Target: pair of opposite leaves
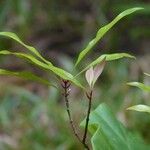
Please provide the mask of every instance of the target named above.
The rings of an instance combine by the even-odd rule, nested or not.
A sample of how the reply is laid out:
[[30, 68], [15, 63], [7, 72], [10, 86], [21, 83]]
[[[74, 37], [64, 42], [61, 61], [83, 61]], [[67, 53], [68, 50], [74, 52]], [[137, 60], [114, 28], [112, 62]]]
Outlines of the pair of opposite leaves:
[[105, 57], [102, 61], [93, 68], [94, 67], [89, 68], [86, 72], [85, 76], [88, 83], [91, 89], [92, 87], [93, 89], [95, 82], [96, 84], [96, 82], [98, 78], [101, 74], [105, 66], [106, 62], [106, 58]]

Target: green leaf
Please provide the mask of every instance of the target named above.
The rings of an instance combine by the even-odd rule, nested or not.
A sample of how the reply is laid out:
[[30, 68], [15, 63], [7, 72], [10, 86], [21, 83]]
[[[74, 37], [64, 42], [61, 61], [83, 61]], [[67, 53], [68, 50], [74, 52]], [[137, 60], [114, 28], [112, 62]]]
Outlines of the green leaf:
[[94, 66], [98, 64], [104, 60], [105, 58], [105, 61], [111, 61], [123, 58], [135, 58], [135, 57], [129, 54], [125, 53], [116, 53], [112, 54], [104, 54], [99, 57], [91, 63], [88, 65], [87, 66], [86, 68], [85, 68], [74, 77], [76, 77], [85, 71], [89, 69], [89, 68]]
[[84, 86], [83, 87], [79, 81], [75, 79], [73, 75], [60, 68], [54, 67], [54, 65], [51, 69], [54, 73], [55, 71], [55, 75], [56, 74], [62, 78], [66, 80], [68, 80], [75, 84], [77, 86], [83, 89], [85, 89]]
[[147, 73], [143, 73], [146, 75], [150, 77], [150, 74]]
[[57, 87], [51, 84], [50, 83], [50, 82], [40, 77], [37, 77], [39, 76], [32, 74], [34, 73], [29, 72], [21, 71], [23, 72], [18, 72], [10, 71], [2, 69], [0, 69], [0, 75], [8, 75], [20, 77], [25, 79], [30, 80], [36, 81], [49, 86], [53, 86], [53, 87], [57, 88]]
[[150, 92], [150, 86], [144, 84], [139, 82], [131, 82], [127, 83], [128, 85], [137, 87], [141, 89], [142, 90], [147, 91], [145, 92]]
[[115, 19], [105, 26], [99, 29], [99, 31], [97, 33], [95, 38], [89, 42], [89, 43], [86, 48], [82, 51], [80, 53], [76, 62], [75, 66], [77, 66], [79, 63], [85, 56], [98, 42], [114, 25], [121, 19], [126, 16], [130, 14], [135, 12], [136, 11], [143, 9], [144, 8], [138, 7], [136, 8], [134, 8], [128, 9], [119, 14]]
[[2, 36], [10, 38], [16, 41], [26, 48], [31, 52], [36, 55], [36, 56], [42, 60], [46, 63], [50, 65], [52, 65], [52, 63], [48, 61], [44, 58], [43, 58], [39, 52], [33, 47], [28, 45], [21, 41], [21, 40], [15, 33], [9, 32], [0, 32], [0, 36]]
[[[107, 105], [103, 103], [104, 104], [100, 104], [90, 115], [89, 127], [88, 128], [90, 132], [92, 135], [91, 141], [93, 150], [148, 150], [149, 146], [144, 143], [141, 139], [141, 138], [132, 134], [128, 132], [124, 126], [118, 121], [111, 111]], [[85, 120], [80, 124], [83, 126], [84, 126], [85, 122]]]
[[85, 88], [80, 84], [80, 82], [75, 79], [74, 79], [73, 75], [62, 69], [54, 66], [52, 65], [45, 64], [45, 63], [40, 61], [33, 56], [32, 55], [18, 52], [12, 52], [5, 50], [1, 51], [0, 50], [0, 55], [15, 55], [15, 56], [23, 58], [28, 60], [34, 64], [44, 69], [51, 71], [55, 74], [63, 79], [68, 80], [69, 80], [79, 87], [83, 89]]
[[2, 50], [1, 52], [0, 50], [0, 55], [14, 55], [21, 58], [29, 60], [31, 62], [36, 65], [41, 67], [45, 69], [48, 69], [49, 71], [50, 67], [50, 66], [40, 61], [33, 56], [32, 55], [19, 52], [13, 52], [6, 50]]
[[150, 107], [146, 105], [138, 104], [140, 105], [137, 105], [127, 108], [127, 110], [132, 110], [142, 112], [146, 112], [150, 113]]

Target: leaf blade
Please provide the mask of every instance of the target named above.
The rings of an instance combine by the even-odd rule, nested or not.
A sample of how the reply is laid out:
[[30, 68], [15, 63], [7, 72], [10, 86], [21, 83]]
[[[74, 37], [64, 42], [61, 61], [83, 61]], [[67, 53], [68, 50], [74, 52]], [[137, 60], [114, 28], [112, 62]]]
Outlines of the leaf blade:
[[148, 73], [144, 73], [145, 75], [150, 77], [150, 74]]
[[127, 53], [115, 53], [111, 54], [104, 54], [99, 57], [91, 63], [86, 66], [88, 67], [86, 67], [75, 76], [76, 78], [78, 76], [91, 67], [92, 67], [100, 63], [105, 59], [105, 61], [111, 61], [123, 58], [135, 58], [135, 57]]
[[127, 85], [134, 86], [140, 88], [142, 90], [147, 91], [145, 92], [150, 92], [150, 86], [144, 84], [139, 82], [131, 82], [127, 83]]
[[30, 72], [26, 72], [26, 71], [19, 72], [11, 71], [3, 69], [0, 69], [0, 75], [6, 75], [15, 76], [23, 78], [27, 80], [37, 81], [37, 82], [50, 86], [54, 86], [52, 87], [58, 88], [56, 86], [52, 84], [48, 81]]
[[[115, 116], [110, 109], [105, 103], [101, 103], [94, 111], [91, 112], [90, 117], [89, 125], [88, 129], [89, 131], [92, 135], [91, 141], [93, 150], [121, 150], [119, 149], [126, 150], [140, 150], [142, 149], [147, 150], [149, 147], [149, 145], [146, 145], [141, 138], [140, 138], [129, 132], [126, 129], [122, 124], [122, 123], [117, 120]], [[81, 126], [84, 126], [85, 124], [85, 119], [81, 124]]]
[[93, 67], [92, 67], [90, 68], [86, 71], [86, 72], [85, 76], [88, 83], [90, 87], [92, 86], [93, 78], [94, 78], [94, 74]]
[[32, 55], [19, 52], [13, 52], [6, 50], [1, 50], [0, 53], [0, 55], [15, 55], [15, 56], [30, 60], [30, 62], [34, 63], [32, 64], [36, 64], [36, 65], [41, 67], [45, 69], [49, 69], [49, 66], [46, 64], [40, 61], [33, 56]]
[[138, 104], [140, 105], [135, 105], [128, 108], [126, 109], [128, 110], [132, 110], [141, 112], [145, 112], [150, 113], [150, 107], [146, 105]]
[[70, 80], [71, 81], [76, 85], [81, 88], [84, 89], [84, 85], [83, 87], [78, 80], [74, 79], [73, 75], [66, 71], [60, 68], [56, 67], [55, 66], [46, 64], [40, 61], [33, 56], [32, 55], [19, 52], [13, 52], [6, 50], [2, 50], [1, 52], [0, 50], [0, 55], [15, 55], [15, 56], [27, 59], [34, 64], [47, 70], [51, 71], [58, 76], [66, 80]]
[[94, 69], [94, 74], [95, 76], [94, 75], [93, 85], [93, 87], [98, 78], [101, 74], [103, 71], [106, 64], [105, 57], [103, 61], [102, 59], [102, 62], [96, 65], [96, 67]]
[[35, 48], [24, 43], [15, 33], [11, 32], [0, 32], [0, 36], [3, 36], [14, 40], [19, 43], [26, 48], [31, 52], [36, 55], [36, 56], [42, 60], [46, 63], [50, 65], [52, 65], [52, 63], [48, 61], [43, 57], [41, 55]]
[[131, 14], [136, 11], [143, 9], [144, 8], [138, 7], [136, 8], [134, 8], [128, 9], [119, 14], [115, 19], [105, 26], [99, 29], [97, 33], [95, 38], [89, 42], [89, 43], [85, 49], [80, 52], [76, 62], [75, 64], [75, 68], [79, 63], [85, 56], [98, 42], [114, 25], [120, 20], [124, 17], [130, 14]]

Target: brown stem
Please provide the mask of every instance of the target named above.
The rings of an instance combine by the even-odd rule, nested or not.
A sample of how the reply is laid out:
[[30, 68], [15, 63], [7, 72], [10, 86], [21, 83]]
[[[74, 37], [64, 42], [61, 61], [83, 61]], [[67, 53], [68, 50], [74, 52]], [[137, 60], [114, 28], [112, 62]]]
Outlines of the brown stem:
[[70, 111], [69, 102], [68, 98], [69, 94], [70, 82], [67, 80], [63, 80], [62, 82], [62, 86], [64, 90], [64, 98], [65, 100], [66, 108], [68, 115], [70, 124], [74, 134], [81, 143], [83, 144], [82, 141], [79, 136], [74, 125], [73, 119], [72, 119]]
[[84, 135], [82, 141], [85, 145], [86, 143], [87, 133], [88, 129], [89, 119], [91, 109], [91, 105], [93, 92], [92, 89], [89, 94], [87, 93], [86, 92], [87, 99], [88, 97], [89, 103], [88, 108], [86, 121]]
[[[68, 113], [69, 121], [74, 134], [82, 145], [83, 145], [85, 149], [90, 150], [90, 149], [86, 143], [87, 142], [83, 142], [83, 139], [82, 141], [78, 134], [75, 127], [73, 120], [71, 116], [70, 110], [68, 97], [70, 93], [70, 85], [71, 85], [69, 81], [67, 80], [62, 80], [62, 82], [61, 86], [63, 87], [64, 91], [64, 93], [63, 93], [65, 101], [67, 113]], [[89, 119], [89, 116], [88, 117]]]

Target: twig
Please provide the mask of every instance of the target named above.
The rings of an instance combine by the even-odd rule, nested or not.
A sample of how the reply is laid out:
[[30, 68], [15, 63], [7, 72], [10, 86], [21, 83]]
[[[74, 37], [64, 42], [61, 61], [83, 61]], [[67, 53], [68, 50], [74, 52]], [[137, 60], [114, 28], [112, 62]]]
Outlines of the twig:
[[84, 135], [82, 141], [85, 145], [86, 143], [87, 132], [88, 130], [89, 118], [91, 109], [91, 105], [93, 92], [91, 89], [90, 93], [86, 93], [86, 95], [89, 101], [88, 109], [86, 121]]
[[69, 81], [67, 80], [62, 80], [62, 81], [61, 85], [64, 90], [64, 91], [63, 95], [65, 100], [66, 108], [68, 115], [70, 124], [74, 134], [77, 138], [79, 142], [83, 145], [85, 149], [90, 150], [89, 146], [84, 142], [83, 143], [83, 139], [82, 141], [78, 134], [75, 127], [73, 120], [71, 116], [69, 102], [68, 97], [70, 93], [70, 85], [71, 85]]
[[67, 80], [63, 80], [61, 86], [62, 84], [62, 86], [64, 90], [64, 95], [63, 93], [64, 97], [66, 106], [66, 108], [68, 115], [70, 124], [74, 134], [81, 143], [83, 144], [82, 141], [79, 136], [74, 125], [73, 119], [72, 119], [70, 111], [69, 102], [68, 98], [70, 91], [70, 85], [71, 85], [69, 81]]

